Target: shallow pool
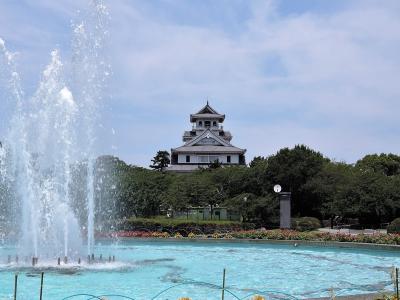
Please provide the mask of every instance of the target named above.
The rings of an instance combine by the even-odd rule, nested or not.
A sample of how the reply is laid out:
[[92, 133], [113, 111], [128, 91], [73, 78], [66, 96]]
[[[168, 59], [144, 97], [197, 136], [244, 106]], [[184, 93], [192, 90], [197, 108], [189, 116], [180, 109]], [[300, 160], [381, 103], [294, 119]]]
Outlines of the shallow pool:
[[[222, 286], [223, 268], [226, 268], [226, 288], [238, 297], [225, 292], [225, 299], [238, 299], [259, 291], [276, 291], [292, 295], [298, 298], [311, 298], [330, 295], [332, 290], [337, 295], [377, 292], [383, 290], [393, 290], [390, 274], [392, 266], [400, 266], [400, 252], [387, 251], [315, 247], [286, 245], [221, 242], [214, 243], [206, 242], [186, 242], [130, 240], [113, 244], [105, 242], [96, 246], [96, 257], [103, 253], [103, 261], [108, 260], [109, 254], [117, 256], [115, 264], [106, 262], [89, 265], [84, 262], [80, 265], [72, 266], [72, 262], [66, 266], [52, 268], [46, 263], [39, 260], [39, 265], [34, 271], [30, 268], [22, 268], [14, 263], [9, 265], [7, 261], [8, 254], [12, 254], [14, 250], [12, 246], [0, 245], [0, 299], [12, 299], [14, 284], [14, 272], [19, 271], [18, 299], [30, 300], [39, 298], [40, 270], [45, 270], [43, 299], [58, 300], [74, 294], [85, 293], [98, 295], [119, 294], [136, 299], [151, 299], [166, 288], [178, 285], [154, 299], [177, 299], [184, 296], [194, 299], [221, 299], [221, 291], [213, 285]], [[89, 299], [88, 295], [73, 299]]]

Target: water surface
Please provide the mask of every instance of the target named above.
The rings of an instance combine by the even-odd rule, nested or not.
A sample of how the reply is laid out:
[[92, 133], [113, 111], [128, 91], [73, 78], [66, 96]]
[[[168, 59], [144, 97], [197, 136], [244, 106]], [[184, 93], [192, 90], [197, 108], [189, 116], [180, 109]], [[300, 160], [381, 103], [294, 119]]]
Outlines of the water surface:
[[[177, 299], [188, 295], [193, 299], [220, 299], [221, 292], [210, 284], [221, 285], [223, 269], [226, 268], [226, 287], [240, 298], [257, 291], [274, 290], [293, 295], [299, 298], [329, 296], [332, 287], [336, 295], [378, 292], [382, 290], [393, 290], [390, 274], [392, 266], [400, 266], [400, 253], [395, 251], [314, 247], [284, 245], [220, 242], [216, 243], [198, 242], [176, 242], [129, 240], [114, 244], [104, 242], [95, 246], [96, 256], [103, 255], [103, 261], [108, 259], [109, 255], [116, 255], [116, 262], [88, 265], [84, 262], [81, 266], [72, 267], [73, 262], [59, 268], [54, 267], [55, 259], [40, 259], [39, 268], [45, 269], [44, 299], [58, 300], [73, 294], [88, 293], [97, 295], [112, 294], [121, 294], [137, 299], [150, 299], [163, 290], [171, 286], [194, 281], [209, 283], [210, 285], [196, 284], [177, 286], [156, 299]], [[8, 265], [7, 256], [15, 251], [13, 246], [2, 245], [0, 249], [0, 299], [12, 299], [14, 272], [19, 271], [19, 282], [18, 299], [38, 299], [40, 281], [39, 274], [30, 268], [21, 268], [21, 263]], [[228, 294], [224, 299], [236, 299]], [[88, 299], [87, 296], [75, 299]], [[50, 269], [49, 262], [53, 265]]]

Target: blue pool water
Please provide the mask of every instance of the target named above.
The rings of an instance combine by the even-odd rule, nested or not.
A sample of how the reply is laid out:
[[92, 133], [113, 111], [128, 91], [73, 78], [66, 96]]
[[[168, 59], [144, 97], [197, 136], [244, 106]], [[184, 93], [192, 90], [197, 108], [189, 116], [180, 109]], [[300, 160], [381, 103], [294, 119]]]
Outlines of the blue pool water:
[[[114, 244], [105, 242], [96, 246], [96, 256], [108, 257], [110, 253], [116, 256], [117, 262], [88, 265], [51, 267], [45, 262], [39, 262], [39, 269], [45, 270], [44, 299], [58, 300], [73, 294], [88, 293], [97, 295], [114, 294], [122, 294], [138, 300], [150, 299], [163, 290], [171, 286], [194, 281], [210, 283], [208, 285], [200, 284], [180, 285], [155, 299], [178, 299], [185, 296], [195, 299], [221, 299], [221, 291], [211, 285], [222, 285], [223, 268], [226, 268], [226, 287], [240, 298], [258, 291], [272, 290], [286, 293], [299, 298], [311, 298], [329, 295], [332, 287], [336, 295], [344, 295], [376, 292], [384, 290], [393, 290], [390, 275], [392, 266], [400, 266], [400, 253], [395, 251], [387, 251], [315, 247], [284, 245], [220, 242], [216, 243], [196, 242], [127, 240]], [[7, 264], [7, 256], [15, 251], [12, 246], [2, 245], [0, 249], [0, 299], [12, 299], [14, 283], [14, 272], [19, 271], [18, 299], [29, 300], [38, 299], [40, 280], [39, 273], [29, 268]], [[226, 293], [225, 300], [238, 299]], [[73, 299], [88, 299], [87, 296]]]

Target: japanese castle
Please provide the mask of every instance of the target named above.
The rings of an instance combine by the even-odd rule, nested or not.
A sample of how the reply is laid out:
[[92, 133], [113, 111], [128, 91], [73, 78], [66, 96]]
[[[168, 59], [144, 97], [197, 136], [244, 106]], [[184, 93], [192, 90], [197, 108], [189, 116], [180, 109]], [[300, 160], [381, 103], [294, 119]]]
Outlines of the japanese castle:
[[230, 143], [232, 136], [229, 131], [224, 131], [222, 124], [225, 118], [225, 115], [220, 114], [211, 107], [208, 102], [199, 112], [190, 115], [190, 121], [192, 124], [192, 130], [183, 132], [183, 141], [185, 144], [180, 147], [171, 149], [171, 164], [166, 171], [179, 172], [191, 172], [200, 168], [206, 168], [212, 163], [217, 161], [223, 165], [245, 165], [245, 155], [246, 149], [241, 149], [234, 146]]

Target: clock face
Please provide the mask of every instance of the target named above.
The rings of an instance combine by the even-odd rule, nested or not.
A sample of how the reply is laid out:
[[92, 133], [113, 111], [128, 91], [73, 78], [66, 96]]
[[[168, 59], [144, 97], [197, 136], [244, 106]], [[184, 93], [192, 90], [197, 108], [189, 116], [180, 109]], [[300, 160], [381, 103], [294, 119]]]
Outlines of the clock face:
[[275, 185], [274, 187], [274, 191], [277, 193], [280, 193], [282, 189], [280, 185]]

